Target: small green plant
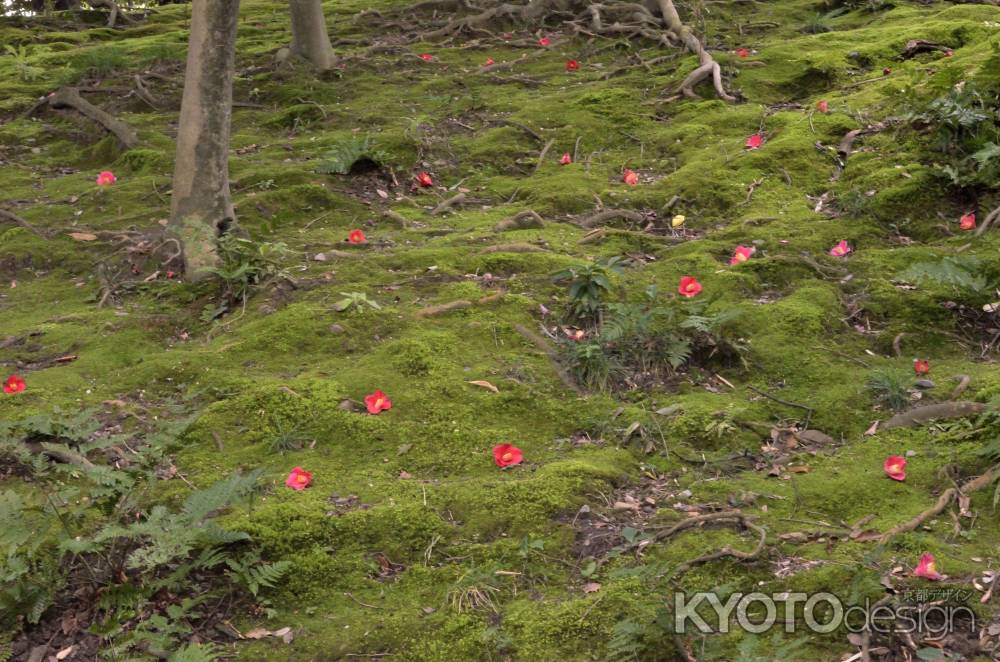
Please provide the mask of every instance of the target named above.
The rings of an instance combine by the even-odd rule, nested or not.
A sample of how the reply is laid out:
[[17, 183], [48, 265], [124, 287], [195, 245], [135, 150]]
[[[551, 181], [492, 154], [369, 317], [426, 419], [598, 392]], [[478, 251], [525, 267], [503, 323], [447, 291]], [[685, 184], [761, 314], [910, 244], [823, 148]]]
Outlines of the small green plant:
[[616, 363], [613, 356], [606, 352], [602, 343], [596, 341], [575, 343], [567, 346], [566, 359], [571, 373], [576, 381], [586, 387], [601, 390], [607, 390], [613, 378], [621, 372], [621, 366]]
[[910, 402], [910, 379], [901, 373], [884, 371], [875, 374], [866, 382], [865, 387], [877, 403], [886, 407], [892, 411], [899, 412], [906, 408]]
[[603, 261], [596, 261], [589, 265], [564, 269], [552, 275], [553, 283], [568, 283], [569, 309], [568, 314], [573, 319], [592, 322], [598, 320], [603, 310], [605, 301], [611, 290], [610, 274], [621, 274], [625, 264], [625, 259], [616, 256]]
[[487, 610], [495, 614], [500, 612], [496, 601], [501, 589], [494, 585], [493, 575], [485, 570], [474, 568], [464, 573], [456, 582], [447, 594], [447, 603], [456, 611], [460, 613]]
[[366, 306], [378, 311], [382, 307], [376, 302], [368, 298], [365, 293], [357, 292], [340, 292], [344, 298], [337, 301], [333, 307], [336, 312], [345, 312], [349, 310], [353, 310], [358, 311], [363, 310]]
[[218, 247], [220, 265], [212, 269], [212, 273], [222, 281], [224, 287], [223, 298], [226, 304], [245, 302], [253, 290], [277, 279], [288, 278], [287, 271], [280, 265], [280, 260], [288, 254], [287, 246], [283, 243], [257, 242], [228, 233], [220, 237]]
[[982, 275], [982, 262], [979, 258], [969, 255], [945, 256], [937, 261], [924, 261], [915, 263], [905, 270], [898, 274], [898, 278], [905, 281], [915, 283], [931, 282], [947, 286], [960, 292], [966, 291], [974, 295], [990, 291], [988, 279]]
[[29, 61], [30, 56], [25, 45], [13, 46], [8, 44], [3, 46], [7, 53], [14, 58], [16, 71], [19, 79], [23, 82], [30, 82], [37, 79], [47, 71], [43, 68], [32, 65]]
[[358, 170], [376, 168], [386, 164], [389, 160], [388, 154], [375, 148], [369, 137], [352, 136], [332, 146], [324, 156], [322, 162], [317, 168], [317, 172], [323, 174], [335, 174], [346, 175]]
[[274, 436], [271, 437], [268, 443], [268, 448], [271, 453], [283, 453], [287, 451], [302, 449], [310, 439], [309, 435], [302, 430], [281, 419], [273, 418], [272, 421], [275, 431]]

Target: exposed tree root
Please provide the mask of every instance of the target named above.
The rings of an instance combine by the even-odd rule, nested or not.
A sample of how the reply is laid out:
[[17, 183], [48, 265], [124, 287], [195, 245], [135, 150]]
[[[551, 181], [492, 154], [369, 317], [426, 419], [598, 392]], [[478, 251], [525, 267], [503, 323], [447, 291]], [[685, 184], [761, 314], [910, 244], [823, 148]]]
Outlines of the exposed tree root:
[[113, 28], [116, 24], [118, 18], [121, 18], [123, 22], [133, 25], [137, 22], [121, 10], [117, 3], [113, 0], [88, 0], [88, 4], [93, 8], [107, 8], [109, 11], [109, 16], [107, 26]]
[[684, 237], [676, 237], [652, 234], [645, 232], [615, 228], [610, 228], [606, 227], [593, 230], [580, 239], [577, 243], [581, 245], [597, 243], [611, 236], [619, 236], [661, 243], [666, 243], [670, 244], [681, 243], [686, 240]]
[[669, 30], [693, 52], [698, 55], [700, 66], [690, 73], [680, 86], [680, 91], [686, 96], [693, 98], [699, 98], [693, 88], [698, 83], [710, 77], [717, 95], [726, 101], [735, 102], [736, 98], [727, 93], [723, 85], [720, 66], [703, 46], [701, 42], [681, 20], [672, 0], [659, 0], [659, 5], [662, 17]]
[[751, 530], [758, 534], [759, 538], [757, 543], [751, 551], [746, 552], [726, 546], [718, 550], [679, 564], [671, 574], [671, 578], [675, 579], [695, 566], [723, 558], [732, 558], [742, 561], [752, 560], [759, 557], [765, 546], [768, 534], [764, 528], [753, 523], [750, 518], [738, 510], [730, 510], [704, 514], [682, 520], [670, 528], [657, 532], [654, 538], [657, 542], [661, 542], [685, 530], [707, 524], [718, 523], [732, 525], [738, 528]]
[[0, 221], [8, 221], [29, 231], [41, 238], [45, 239], [49, 238], [45, 234], [14, 213], [0, 207]]
[[482, 254], [487, 254], [508, 252], [511, 253], [532, 253], [543, 252], [545, 250], [533, 244], [523, 243], [511, 243], [491, 246], [479, 252]]
[[465, 193], [458, 193], [458, 194], [448, 199], [443, 201], [434, 208], [430, 213], [431, 215], [436, 216], [450, 210], [454, 207], [459, 207], [465, 203], [467, 197]]
[[1000, 464], [979, 477], [958, 488], [949, 488], [942, 493], [933, 506], [906, 522], [900, 524], [887, 531], [878, 538], [880, 544], [884, 544], [897, 535], [908, 532], [913, 531], [927, 520], [940, 514], [957, 498], [987, 487], [1000, 477]]
[[950, 395], [950, 400], [956, 400], [968, 387], [971, 381], [970, 376], [962, 374], [957, 376], [959, 382]]
[[578, 221], [577, 224], [582, 227], [589, 228], [604, 224], [612, 220], [623, 219], [632, 223], [640, 223], [646, 220], [645, 216], [637, 212], [623, 209], [607, 209], [595, 213]]
[[582, 390], [579, 386], [561, 365], [557, 354], [546, 341], [545, 339], [520, 324], [515, 324], [513, 328], [523, 337], [534, 345], [549, 357], [560, 379], [566, 387], [572, 390], [578, 394], [582, 394]]
[[75, 109], [116, 136], [126, 149], [131, 149], [139, 145], [139, 140], [135, 131], [125, 123], [117, 118], [87, 101], [81, 96], [77, 88], [65, 87], [52, 94], [47, 99], [50, 106], [55, 109], [69, 107]]
[[472, 307], [473, 303], [467, 300], [457, 300], [452, 302], [426, 307], [416, 311], [415, 315], [419, 318], [423, 318], [432, 317], [445, 314], [453, 311], [466, 309]]
[[915, 39], [907, 42], [901, 57], [904, 60], [909, 59], [921, 53], [935, 51], [949, 52], [953, 50], [946, 46], [919, 39]]
[[976, 230], [976, 236], [981, 236], [987, 232], [992, 225], [1000, 220], [1000, 207], [998, 207], [988, 214], [984, 220]]
[[540, 215], [532, 210], [525, 210], [508, 219], [503, 220], [496, 224], [493, 229], [494, 232], [501, 232], [518, 229], [540, 228], [544, 226], [544, 221]]
[[947, 402], [928, 405], [898, 414], [885, 423], [881, 428], [889, 429], [914, 426], [931, 420], [959, 418], [975, 415], [983, 412], [986, 408], [985, 404], [974, 402], [959, 401], [957, 402]]

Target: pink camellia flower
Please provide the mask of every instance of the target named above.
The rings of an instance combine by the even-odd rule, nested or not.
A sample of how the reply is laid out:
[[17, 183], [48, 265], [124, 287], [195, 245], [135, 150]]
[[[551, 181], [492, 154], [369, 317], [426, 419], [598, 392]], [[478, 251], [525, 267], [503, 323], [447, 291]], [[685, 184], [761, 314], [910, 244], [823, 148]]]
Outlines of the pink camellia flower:
[[428, 62], [433, 61], [434, 57], [435, 56], [429, 53], [422, 53], [420, 56], [421, 59]]
[[623, 174], [623, 182], [629, 185], [633, 186], [639, 184], [639, 178], [636, 172], [630, 169], [626, 169]]
[[378, 414], [383, 411], [390, 410], [392, 406], [391, 402], [384, 392], [377, 390], [373, 393], [365, 397], [366, 408], [370, 414]]
[[3, 382], [3, 392], [7, 394], [11, 395], [23, 392], [26, 388], [26, 384], [24, 380], [16, 374], [12, 374]]
[[114, 184], [117, 180], [116, 176], [110, 171], [103, 171], [99, 173], [96, 179], [96, 185], [100, 186], [104, 186]]
[[563, 155], [560, 160], [560, 165], [567, 165], [572, 164], [573, 161], [570, 153], [566, 151]]
[[551, 39], [546, 36], [539, 39], [538, 44], [543, 47], [547, 47], [551, 45]]
[[837, 257], [843, 257], [847, 255], [852, 252], [852, 248], [851, 248], [846, 240], [843, 240], [829, 250], [829, 255]]
[[433, 186], [434, 182], [430, 175], [426, 172], [420, 171], [416, 176], [416, 180], [419, 185], [423, 187], [428, 187]]
[[944, 52], [944, 56], [947, 57], [952, 57], [953, 55], [953, 50], [949, 49]]
[[743, 47], [745, 48], [740, 48], [736, 51], [736, 55], [741, 58], [745, 58], [749, 56], [750, 52], [747, 48]]
[[924, 375], [929, 373], [930, 369], [930, 365], [929, 360], [925, 359], [916, 359], [913, 366], [915, 374], [918, 375]]
[[312, 484], [312, 473], [304, 470], [300, 467], [296, 466], [292, 470], [286, 479], [286, 486], [298, 491], [304, 490], [307, 487]]
[[565, 67], [568, 72], [577, 71], [579, 68], [579, 63], [575, 60], [572, 59], [567, 61]]
[[829, 105], [828, 101], [824, 99], [817, 102], [816, 108], [819, 112], [824, 114], [829, 112]]
[[740, 245], [735, 248], [734, 254], [730, 261], [730, 265], [735, 265], [749, 260], [756, 250], [754, 247]]
[[496, 64], [495, 60], [491, 57], [488, 57], [485, 62], [483, 66], [490, 66]]
[[679, 285], [678, 291], [681, 295], [687, 298], [691, 298], [702, 292], [702, 286], [696, 278], [692, 276], [685, 276], [681, 278]]
[[764, 142], [763, 136], [759, 133], [755, 133], [747, 138], [745, 142], [745, 148], [751, 150], [757, 149], [761, 147]]
[[349, 243], [354, 244], [362, 244], [367, 242], [366, 236], [362, 230], [357, 229], [350, 232], [348, 239]]
[[937, 570], [934, 556], [929, 553], [923, 553], [917, 566], [913, 573], [914, 576], [923, 578], [934, 581], [941, 580], [943, 577]]
[[518, 447], [508, 444], [499, 444], [493, 448], [493, 454], [496, 466], [503, 468], [519, 464], [523, 461], [523, 453]]
[[959, 226], [961, 230], [966, 231], [972, 230], [976, 228], [976, 216], [974, 212], [969, 212], [961, 217]]
[[887, 476], [894, 480], [902, 482], [906, 477], [905, 469], [908, 462], [902, 456], [888, 456], [885, 461], [883, 467]]

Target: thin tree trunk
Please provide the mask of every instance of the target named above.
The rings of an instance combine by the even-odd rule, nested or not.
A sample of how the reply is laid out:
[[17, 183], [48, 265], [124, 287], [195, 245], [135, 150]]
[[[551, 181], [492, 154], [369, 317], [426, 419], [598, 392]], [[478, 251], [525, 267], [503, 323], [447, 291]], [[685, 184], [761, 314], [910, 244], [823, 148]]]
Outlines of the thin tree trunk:
[[230, 195], [228, 165], [236, 34], [240, 0], [193, 0], [189, 45], [178, 131], [170, 226], [182, 244], [185, 274], [190, 281], [205, 279], [218, 262], [217, 239], [235, 224], [235, 213]]
[[290, 50], [292, 54], [308, 60], [320, 71], [327, 71], [335, 66], [337, 59], [332, 48], [327, 31], [325, 19], [321, 0], [289, 0], [293, 35]]

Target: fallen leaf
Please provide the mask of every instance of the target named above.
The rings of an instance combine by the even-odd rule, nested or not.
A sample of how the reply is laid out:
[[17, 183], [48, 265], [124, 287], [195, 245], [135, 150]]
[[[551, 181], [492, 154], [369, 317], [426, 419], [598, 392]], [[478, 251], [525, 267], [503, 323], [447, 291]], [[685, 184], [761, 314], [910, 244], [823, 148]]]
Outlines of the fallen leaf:
[[83, 233], [75, 232], [73, 233], [69, 233], [70, 237], [77, 241], [83, 241], [85, 242], [94, 241], [98, 238], [96, 235], [89, 233]]
[[280, 629], [273, 632], [272, 636], [278, 637], [282, 639], [284, 643], [289, 644], [293, 640], [294, 636], [290, 627], [285, 627]]
[[401, 470], [398, 477], [404, 480], [413, 478], [412, 477], [412, 475], [404, 470]]
[[55, 656], [57, 660], [62, 660], [66, 658], [74, 652], [76, 646], [72, 645], [59, 651]]
[[273, 635], [270, 630], [263, 628], [256, 628], [247, 632], [243, 636], [248, 639], [259, 639]]
[[879, 420], [875, 420], [871, 425], [864, 433], [864, 437], [874, 436], [878, 429], [880, 422]]
[[600, 583], [594, 582], [589, 582], [583, 586], [584, 593], [591, 593], [596, 592], [600, 590], [602, 586]]
[[792, 466], [788, 467], [788, 471], [792, 473], [809, 473], [811, 470], [808, 465], [800, 465], [796, 466]]
[[474, 380], [466, 382], [469, 384], [478, 386], [484, 388], [493, 392], [494, 393], [499, 393], [499, 390], [494, 385], [487, 381], [483, 380]]

